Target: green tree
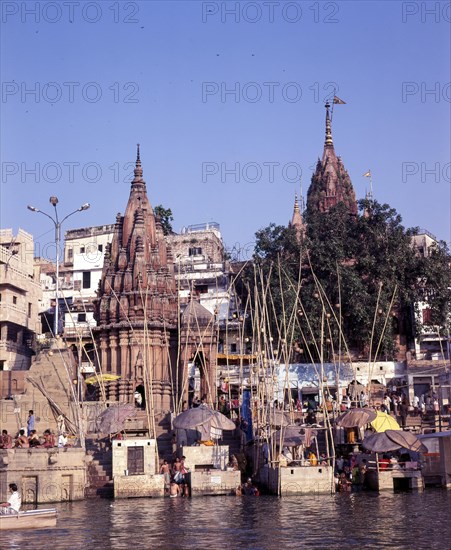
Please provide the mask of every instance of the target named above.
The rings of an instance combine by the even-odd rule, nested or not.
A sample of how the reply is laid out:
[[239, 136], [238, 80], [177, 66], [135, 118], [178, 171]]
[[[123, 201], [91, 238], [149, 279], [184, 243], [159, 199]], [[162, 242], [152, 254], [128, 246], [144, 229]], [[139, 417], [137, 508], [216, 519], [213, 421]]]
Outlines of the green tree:
[[[348, 346], [365, 357], [374, 359], [377, 348], [379, 358], [395, 359], [398, 344], [407, 344], [414, 332], [413, 320], [416, 304], [427, 295], [435, 323], [443, 327], [449, 323], [450, 287], [449, 252], [443, 243], [434, 248], [426, 259], [416, 255], [411, 239], [417, 230], [403, 228], [400, 215], [386, 204], [364, 200], [359, 202], [359, 213], [352, 216], [344, 205], [339, 204], [327, 213], [306, 212], [307, 232], [304, 241], [300, 242], [294, 229], [273, 224], [257, 232], [254, 260], [254, 275], [249, 268], [245, 275], [250, 290], [255, 294], [262, 294], [266, 285], [275, 319], [271, 321], [273, 333], [276, 337], [286, 318], [295, 310], [298, 317], [293, 335], [306, 353], [304, 360], [312, 358], [318, 360], [318, 343], [322, 337], [324, 342], [324, 360], [330, 360], [340, 347], [344, 352], [344, 343], [340, 336], [341, 332]], [[255, 269], [261, 275], [255, 278]]]
[[173, 233], [172, 220], [173, 222], [173, 214], [170, 208], [166, 209], [161, 205], [157, 205], [154, 209], [154, 213], [159, 219], [162, 226], [163, 232], [165, 236]]

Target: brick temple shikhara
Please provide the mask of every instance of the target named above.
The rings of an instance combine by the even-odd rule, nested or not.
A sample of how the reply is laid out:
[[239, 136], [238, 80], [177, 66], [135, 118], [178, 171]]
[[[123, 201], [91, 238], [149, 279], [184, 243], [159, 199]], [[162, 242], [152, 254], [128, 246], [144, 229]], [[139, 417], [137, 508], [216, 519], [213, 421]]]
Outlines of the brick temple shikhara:
[[343, 164], [340, 157], [337, 157], [334, 149], [331, 126], [330, 106], [327, 102], [326, 107], [326, 130], [324, 148], [322, 159], [318, 159], [317, 165], [307, 195], [307, 210], [311, 211], [316, 210], [320, 212], [327, 212], [339, 203], [345, 204], [348, 209], [350, 214], [357, 215], [357, 203], [354, 189], [350, 177]]
[[129, 197], [124, 216], [117, 215], [112, 242], [107, 248], [95, 309], [96, 326], [93, 330], [98, 351], [98, 364], [102, 373], [117, 375], [119, 379], [105, 385], [106, 400], [132, 402], [135, 391], [140, 392], [145, 398], [152, 394], [152, 409], [156, 412], [172, 411], [176, 401], [188, 401], [188, 367], [194, 364], [200, 371], [200, 392], [209, 403], [214, 403], [216, 394], [215, 377], [217, 344], [216, 317], [201, 304], [194, 288], [180, 308], [171, 244], [165, 237], [159, 218], [155, 215], [147, 195], [138, 145], [136, 164]]
[[147, 195], [138, 145], [137, 159], [129, 197], [124, 216], [117, 215], [113, 238], [106, 254], [95, 313], [98, 325], [94, 330], [102, 372], [115, 374], [121, 377], [116, 383], [107, 385], [107, 400], [131, 401], [137, 387], [146, 388], [146, 380], [152, 380], [153, 403], [155, 410], [169, 410], [171, 406], [172, 383], [177, 357], [177, 295], [171, 249], [166, 243], [161, 225], [155, 215]]

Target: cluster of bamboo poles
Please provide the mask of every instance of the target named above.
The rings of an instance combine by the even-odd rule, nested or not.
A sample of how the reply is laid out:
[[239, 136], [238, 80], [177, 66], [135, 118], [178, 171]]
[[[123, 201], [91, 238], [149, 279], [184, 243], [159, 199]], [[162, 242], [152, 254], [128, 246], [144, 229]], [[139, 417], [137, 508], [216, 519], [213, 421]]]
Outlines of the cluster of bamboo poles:
[[[239, 343], [239, 363], [238, 384], [241, 398], [243, 386], [249, 387], [253, 409], [253, 423], [255, 436], [263, 434], [270, 449], [271, 460], [276, 460], [276, 445], [281, 446], [282, 441], [275, 442], [268, 427], [277, 425], [277, 408], [273, 406], [276, 393], [288, 396], [289, 418], [293, 421], [295, 409], [291, 397], [289, 371], [289, 366], [299, 333], [317, 378], [325, 429], [331, 434], [332, 420], [324, 398], [327, 388], [324, 366], [325, 346], [331, 345], [336, 378], [338, 383], [340, 364], [343, 354], [352, 368], [352, 358], [342, 330], [341, 307], [337, 313], [310, 263], [310, 270], [321, 306], [321, 329], [319, 342], [315, 337], [309, 314], [303, 303], [301, 269], [297, 281], [293, 281], [280, 258], [265, 271], [258, 262], [244, 264], [239, 272], [230, 280], [224, 299], [216, 302], [216, 314], [225, 302], [227, 309], [225, 316], [225, 350], [229, 349], [230, 340], [229, 333], [233, 333], [234, 342]], [[179, 273], [176, 290], [178, 334], [176, 362], [173, 366], [169, 345], [169, 331], [165, 322], [166, 314], [163, 310], [163, 327], [169, 368], [167, 375], [171, 388], [174, 415], [181, 412], [187, 395], [190, 375], [187, 365], [194, 363], [199, 365], [204, 374], [207, 385], [208, 404], [213, 407], [217, 406], [218, 366], [209, 363], [207, 358], [215, 356], [212, 347], [218, 344], [221, 329], [216, 315], [212, 315], [207, 322], [198, 318], [196, 308], [191, 309], [193, 313], [182, 327], [181, 281], [183, 276]], [[134, 328], [116, 292], [110, 287], [112, 296], [117, 302], [129, 325], [134, 345], [139, 346], [143, 360], [143, 375], [147, 420], [152, 433], [156, 438], [156, 428], [154, 398], [154, 365], [148, 363], [146, 349], [151, 345], [148, 330], [147, 307], [149, 292], [139, 284], [139, 291], [144, 311], [144, 340], [136, 336]], [[389, 309], [374, 355], [373, 344], [381, 288], [380, 286], [371, 336], [369, 358], [368, 393], [376, 360], [389, 317]], [[91, 325], [87, 323], [98, 367], [93, 370], [98, 379], [101, 403], [106, 407], [106, 395], [103, 369]], [[247, 287], [246, 301], [231, 308], [231, 304], [237, 301], [236, 283], [248, 265], [252, 265], [253, 278], [245, 283]], [[79, 357], [84, 356], [93, 365], [80, 330], [77, 336]], [[272, 288], [274, 279], [279, 286], [279, 294], [281, 298], [282, 316], [276, 309]], [[231, 379], [231, 374], [237, 370], [231, 363], [227, 352], [225, 366], [221, 371], [221, 375]], [[250, 357], [256, 357], [253, 365], [246, 365], [242, 350], [250, 348]], [[337, 363], [332, 330], [338, 330], [339, 338]], [[328, 456], [334, 457], [333, 438], [328, 436], [327, 440]], [[80, 395], [71, 385], [74, 399], [80, 412]], [[190, 300], [195, 299], [194, 283], [190, 281], [189, 286]], [[77, 326], [69, 306], [66, 301], [66, 309], [69, 313], [73, 326]], [[310, 345], [312, 343], [320, 362], [315, 362]], [[340, 303], [340, 278], [337, 266], [337, 283]], [[288, 290], [294, 298], [288, 304], [285, 295]], [[228, 398], [232, 400], [232, 384], [228, 384]], [[79, 411], [78, 422], [81, 432], [83, 418]], [[216, 295], [220, 295], [221, 290], [216, 279]], [[284, 365], [284, 376], [283, 381], [278, 373]], [[214, 378], [207, 375], [208, 369], [214, 369]], [[390, 309], [395, 301], [396, 287], [393, 292]], [[86, 302], [80, 300], [87, 318]], [[186, 344], [195, 340], [195, 350]], [[238, 311], [237, 322], [232, 316]], [[301, 316], [306, 322], [301, 324]]]

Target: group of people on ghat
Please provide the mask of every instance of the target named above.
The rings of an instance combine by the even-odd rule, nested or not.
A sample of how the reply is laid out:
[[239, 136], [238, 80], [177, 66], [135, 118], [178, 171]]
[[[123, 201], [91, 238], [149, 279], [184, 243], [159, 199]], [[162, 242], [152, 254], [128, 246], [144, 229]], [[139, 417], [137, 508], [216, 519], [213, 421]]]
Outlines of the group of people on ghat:
[[24, 429], [20, 429], [14, 438], [10, 435], [6, 429], [3, 429], [0, 438], [0, 449], [25, 448], [43, 448], [66, 447], [70, 446], [67, 435], [63, 433], [56, 437], [50, 429], [45, 430], [40, 437], [35, 429], [31, 430], [29, 436], [26, 435]]
[[58, 438], [49, 428], [43, 432], [42, 436], [39, 436], [35, 427], [35, 419], [33, 410], [29, 410], [27, 422], [27, 431], [23, 428], [18, 431], [14, 437], [8, 433], [7, 429], [3, 429], [0, 438], [0, 449], [23, 448], [42, 448], [65, 447], [70, 446], [67, 435], [64, 430], [59, 430]]

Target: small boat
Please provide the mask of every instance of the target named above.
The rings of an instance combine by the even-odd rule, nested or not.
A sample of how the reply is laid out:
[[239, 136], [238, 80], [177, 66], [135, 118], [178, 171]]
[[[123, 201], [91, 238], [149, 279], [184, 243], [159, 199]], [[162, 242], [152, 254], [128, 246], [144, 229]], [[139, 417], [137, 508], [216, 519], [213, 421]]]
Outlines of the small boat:
[[16, 529], [29, 529], [33, 528], [37, 529], [41, 528], [42, 529], [56, 526], [57, 516], [57, 511], [54, 507], [50, 509], [40, 509], [24, 511], [20, 511], [18, 514], [4, 515], [0, 515], [0, 531]]

